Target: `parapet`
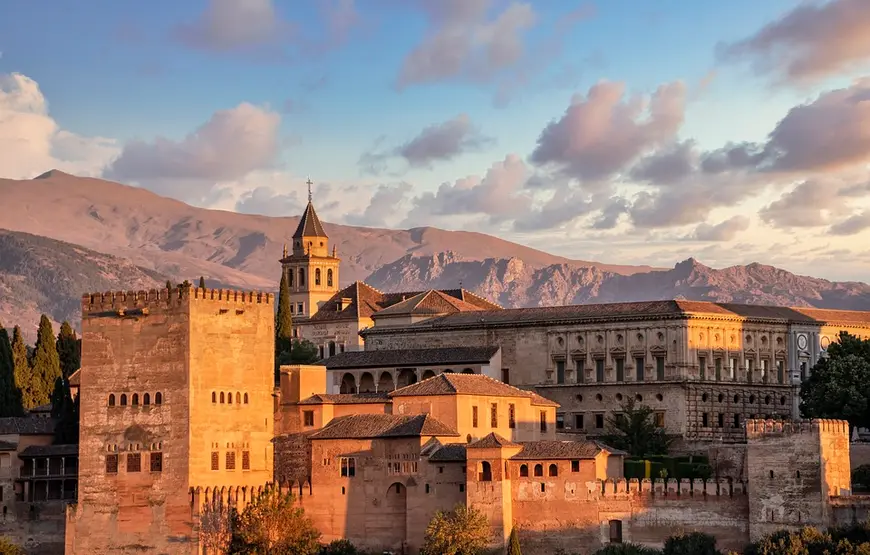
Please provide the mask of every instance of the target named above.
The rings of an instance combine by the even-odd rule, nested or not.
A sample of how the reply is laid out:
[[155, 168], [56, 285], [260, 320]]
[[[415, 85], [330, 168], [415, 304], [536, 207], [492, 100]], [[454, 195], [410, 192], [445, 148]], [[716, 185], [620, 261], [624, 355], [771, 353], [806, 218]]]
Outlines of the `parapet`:
[[748, 440], [803, 434], [818, 435], [822, 433], [849, 434], [849, 425], [847, 420], [825, 419], [820, 419], [793, 421], [787, 421], [764, 419], [748, 419], [746, 423], [746, 436]]
[[205, 289], [189, 287], [178, 287], [171, 289], [157, 289], [133, 291], [100, 292], [82, 295], [82, 316], [91, 315], [95, 316], [112, 314], [117, 316], [134, 315], [147, 315], [149, 310], [166, 308], [173, 305], [178, 306], [185, 302], [204, 300], [221, 301], [238, 305], [263, 304], [273, 304], [273, 293], [252, 292], [224, 289]]
[[242, 510], [262, 493], [277, 489], [284, 493], [292, 493], [296, 498], [297, 502], [301, 502], [304, 496], [310, 496], [312, 492], [310, 481], [302, 482], [270, 482], [257, 486], [226, 486], [204, 487], [191, 487], [189, 491], [191, 510], [195, 514], [207, 511], [220, 511], [230, 508]]
[[634, 479], [609, 479], [605, 481], [599, 480], [587, 482], [587, 498], [592, 499], [626, 497], [632, 495], [644, 495], [667, 498], [685, 498], [689, 497], [700, 498], [709, 498], [730, 497], [746, 495], [747, 491], [746, 483], [742, 481], [734, 481], [727, 479], [694, 480], [686, 479], [646, 479], [642, 480]]

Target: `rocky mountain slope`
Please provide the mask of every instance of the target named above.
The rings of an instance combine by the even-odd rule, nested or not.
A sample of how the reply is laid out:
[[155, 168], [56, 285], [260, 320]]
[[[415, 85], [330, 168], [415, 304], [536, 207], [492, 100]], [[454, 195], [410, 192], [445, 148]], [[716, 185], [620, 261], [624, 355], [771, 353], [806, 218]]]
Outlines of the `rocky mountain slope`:
[[68, 320], [78, 327], [81, 308], [81, 295], [85, 292], [157, 288], [165, 286], [166, 277], [154, 271], [139, 267], [128, 260], [100, 253], [72, 244], [19, 232], [13, 232], [0, 229], [0, 321], [6, 326], [20, 325], [27, 341], [34, 342], [40, 315], [45, 312], [56, 323]]
[[836, 282], [793, 274], [784, 270], [756, 263], [720, 269], [710, 268], [692, 259], [677, 264], [673, 269], [623, 275], [597, 268], [569, 263], [554, 264], [541, 267], [527, 264], [520, 257], [468, 260], [455, 253], [449, 252], [431, 256], [406, 256], [377, 270], [365, 281], [384, 291], [417, 290], [428, 287], [447, 288], [462, 286], [507, 307], [521, 307], [587, 303], [621, 302], [680, 298], [694, 300], [864, 310], [870, 310], [870, 285], [864, 283]]

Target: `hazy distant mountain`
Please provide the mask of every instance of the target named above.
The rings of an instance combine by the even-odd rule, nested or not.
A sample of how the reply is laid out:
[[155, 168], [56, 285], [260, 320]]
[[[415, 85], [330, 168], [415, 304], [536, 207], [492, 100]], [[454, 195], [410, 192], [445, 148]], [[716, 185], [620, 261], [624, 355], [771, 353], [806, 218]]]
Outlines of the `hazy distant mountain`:
[[777, 268], [756, 263], [717, 270], [690, 259], [676, 265], [673, 269], [623, 275], [597, 268], [568, 263], [539, 266], [528, 264], [519, 257], [467, 260], [455, 253], [443, 253], [433, 256], [406, 256], [377, 270], [366, 281], [384, 291], [417, 290], [428, 287], [443, 288], [462, 286], [507, 307], [520, 307], [668, 299], [676, 298], [756, 304], [767, 304], [845, 309], [870, 310], [870, 284], [850, 282], [836, 282], [793, 274]]

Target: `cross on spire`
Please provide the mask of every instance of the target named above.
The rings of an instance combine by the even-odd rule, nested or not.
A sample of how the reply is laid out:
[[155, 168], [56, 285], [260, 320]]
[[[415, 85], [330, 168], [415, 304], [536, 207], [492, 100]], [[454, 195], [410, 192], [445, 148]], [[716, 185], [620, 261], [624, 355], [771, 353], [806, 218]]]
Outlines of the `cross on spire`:
[[312, 192], [311, 187], [313, 183], [309, 176], [306, 182], [308, 186], [308, 198], [309, 204], [312, 200]]

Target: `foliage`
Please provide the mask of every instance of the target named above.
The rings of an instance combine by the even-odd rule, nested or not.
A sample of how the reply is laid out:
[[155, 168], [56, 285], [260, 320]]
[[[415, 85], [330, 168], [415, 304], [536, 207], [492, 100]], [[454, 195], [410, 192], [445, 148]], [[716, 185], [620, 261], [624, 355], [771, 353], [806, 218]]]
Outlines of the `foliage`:
[[44, 405], [50, 402], [56, 379], [61, 376], [60, 362], [56, 346], [56, 341], [50, 320], [44, 313], [40, 319], [36, 344], [31, 362], [32, 374], [32, 401], [34, 407]]
[[25, 555], [25, 551], [20, 547], [4, 536], [0, 536], [0, 555]]
[[230, 550], [230, 546], [232, 539], [233, 522], [237, 519], [238, 515], [234, 509], [227, 508], [222, 505], [216, 509], [206, 508], [200, 514], [200, 531], [199, 535], [202, 546], [207, 549], [209, 553], [226, 553]]
[[666, 434], [664, 429], [656, 426], [653, 417], [653, 410], [645, 405], [636, 406], [634, 400], [630, 400], [621, 406], [622, 414], [608, 417], [607, 424], [607, 433], [602, 437], [603, 441], [612, 447], [626, 451], [630, 456], [640, 458], [650, 455], [665, 455], [675, 439]]
[[514, 527], [511, 532], [509, 540], [509, 543], [507, 555], [521, 555], [521, 548], [518, 536], [517, 529]]
[[294, 339], [291, 350], [288, 358], [288, 362], [284, 362], [284, 364], [312, 364], [321, 360], [318, 347], [311, 342], [305, 339]]
[[809, 377], [801, 384], [800, 405], [801, 414], [806, 418], [819, 418], [844, 419], [849, 421], [850, 426], [870, 427], [870, 339], [863, 340], [846, 332], [841, 332], [837, 342], [832, 343], [828, 348], [826, 357], [820, 358], [811, 371]]
[[457, 504], [451, 512], [440, 511], [435, 514], [427, 526], [421, 555], [476, 555], [484, 551], [489, 543], [491, 533], [487, 519], [478, 509], [470, 508], [463, 504]]
[[171, 281], [168, 278], [165, 285], [168, 290], [172, 290], [173, 288]]
[[234, 519], [230, 552], [251, 555], [317, 555], [320, 551], [320, 534], [301, 508], [295, 507], [293, 495], [270, 487], [252, 501], [238, 517]]
[[13, 336], [11, 344], [13, 361], [13, 371], [15, 388], [20, 392], [22, 405], [24, 409], [29, 409], [37, 406], [33, 400], [33, 373], [28, 358], [28, 350], [23, 338], [20, 327], [16, 325], [13, 330]]
[[660, 551], [656, 549], [650, 548], [640, 545], [628, 543], [621, 544], [610, 544], [596, 551], [593, 555], [660, 555]]
[[63, 321], [56, 342], [56, 347], [59, 358], [62, 375], [65, 379], [81, 367], [81, 342], [77, 337], [75, 332], [67, 321]]
[[276, 383], [279, 379], [279, 367], [283, 361], [292, 359], [291, 352], [293, 347], [292, 332], [292, 321], [289, 284], [287, 273], [283, 268], [280, 282], [275, 329], [275, 367]]
[[21, 416], [23, 412], [21, 392], [16, 386], [15, 377], [15, 370], [11, 343], [7, 330], [0, 324], [0, 417]]
[[811, 527], [805, 527], [795, 532], [780, 530], [747, 547], [743, 554], [749, 555], [870, 555], [870, 529], [867, 524], [842, 528], [832, 528], [826, 531], [821, 531]]
[[79, 440], [79, 398], [72, 400], [69, 382], [65, 377], [58, 377], [55, 383], [55, 386], [51, 401], [52, 406], [51, 413], [52, 417], [58, 420], [55, 428], [55, 442], [59, 444], [76, 444]]
[[319, 555], [363, 555], [363, 552], [356, 548], [353, 543], [346, 539], [337, 539], [322, 548]]
[[852, 470], [851, 479], [854, 490], [870, 491], [870, 464], [864, 464], [866, 465], [861, 465]]
[[206, 285], [205, 283], [204, 276], [200, 276], [199, 282], [199, 286], [197, 286], [201, 289], [206, 289]]
[[661, 555], [721, 555], [721, 553], [716, 547], [716, 539], [712, 536], [698, 532], [693, 532], [688, 534], [669, 537], [665, 542]]

